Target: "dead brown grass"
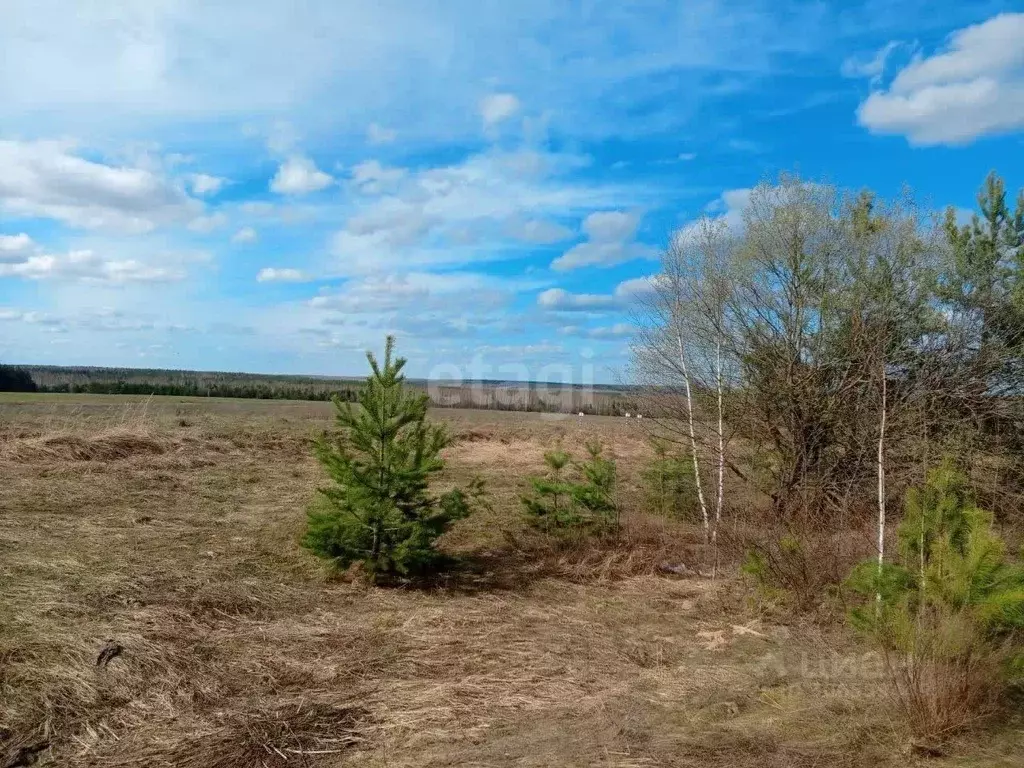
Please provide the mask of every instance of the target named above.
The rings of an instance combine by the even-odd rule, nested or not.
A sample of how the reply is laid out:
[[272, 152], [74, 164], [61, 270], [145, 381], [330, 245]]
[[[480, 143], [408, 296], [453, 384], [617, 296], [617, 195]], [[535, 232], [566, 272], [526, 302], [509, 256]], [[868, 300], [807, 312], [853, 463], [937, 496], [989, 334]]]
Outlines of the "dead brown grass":
[[[0, 765], [228, 768], [255, 766], [743, 766], [906, 765], [906, 735], [891, 719], [877, 669], [843, 631], [809, 623], [786, 625], [761, 612], [735, 580], [679, 577], [660, 567], [696, 559], [694, 532], [644, 515], [636, 479], [645, 451], [642, 436], [623, 420], [545, 421], [536, 416], [441, 412], [466, 439], [450, 451], [450, 481], [481, 473], [490, 483], [494, 509], [464, 521], [447, 538], [446, 545], [465, 565], [433, 588], [380, 589], [338, 579], [298, 547], [304, 508], [322, 477], [306, 446], [310, 433], [325, 426], [328, 411], [315, 404], [200, 402], [166, 398], [147, 403], [144, 418], [126, 425], [122, 400], [53, 398], [0, 404]], [[544, 448], [557, 438], [570, 445], [601, 436], [620, 461], [626, 525], [619, 539], [555, 543], [531, 539], [518, 512], [523, 473], [539, 467]], [[987, 764], [1015, 764], [1021, 745], [1009, 740], [986, 746]], [[109, 639], [123, 650], [105, 663], [96, 661]]]

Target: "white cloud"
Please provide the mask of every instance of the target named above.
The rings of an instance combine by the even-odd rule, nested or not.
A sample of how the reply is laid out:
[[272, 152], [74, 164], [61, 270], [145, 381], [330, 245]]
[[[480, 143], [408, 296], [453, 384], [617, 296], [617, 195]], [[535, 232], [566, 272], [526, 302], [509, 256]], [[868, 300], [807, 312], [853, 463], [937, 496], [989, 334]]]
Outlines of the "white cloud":
[[313, 161], [300, 155], [295, 155], [287, 159], [279, 168], [270, 185], [271, 190], [279, 194], [294, 195], [306, 194], [324, 189], [333, 183], [334, 179], [328, 174], [318, 169]]
[[274, 268], [268, 267], [260, 270], [256, 278], [258, 282], [302, 282], [308, 279], [306, 275], [300, 270], [292, 268]]
[[613, 294], [620, 304], [627, 306], [632, 303], [643, 300], [653, 294], [656, 288], [655, 282], [657, 278], [654, 275], [650, 276], [626, 280], [618, 284]]
[[554, 221], [537, 219], [523, 220], [515, 218], [506, 222], [504, 230], [507, 235], [519, 241], [538, 244], [549, 244], [559, 242], [572, 237], [574, 231]]
[[618, 303], [614, 296], [597, 294], [575, 294], [556, 287], [542, 292], [537, 296], [537, 303], [540, 308], [551, 311], [602, 311], [616, 308]]
[[655, 290], [656, 275], [630, 279], [620, 282], [610, 294], [576, 294], [557, 288], [545, 290], [537, 296], [537, 305], [542, 309], [555, 312], [590, 312], [597, 313], [609, 311], [627, 310], [636, 303], [649, 297]]
[[181, 220], [201, 210], [201, 204], [189, 198], [182, 189], [154, 172], [140, 168], [112, 166], [75, 155], [73, 145], [66, 142], [48, 141], [23, 142], [0, 139], [0, 209], [14, 215], [54, 219], [79, 228], [109, 228], [134, 232], [146, 232], [159, 225]]
[[903, 44], [899, 41], [891, 41], [873, 53], [866, 55], [857, 55], [851, 56], [844, 60], [841, 66], [841, 73], [843, 77], [852, 78], [868, 78], [874, 86], [882, 78], [885, 72], [887, 62], [892, 53], [898, 49]]
[[203, 196], [215, 194], [221, 190], [228, 180], [224, 178], [201, 173], [190, 175], [189, 180], [193, 194], [199, 196]]
[[273, 215], [278, 211], [278, 207], [273, 203], [265, 201], [254, 200], [241, 203], [239, 210], [248, 215], [259, 217], [269, 217]]
[[33, 240], [26, 233], [21, 233], [17, 235], [0, 235], [0, 265], [7, 263], [18, 263], [23, 261], [36, 251], [37, 247]]
[[506, 151], [494, 149], [468, 158], [457, 164], [399, 173], [376, 164], [359, 166], [358, 176], [368, 188], [379, 191], [382, 173], [390, 186], [386, 193], [359, 197], [345, 227], [331, 238], [335, 269], [341, 274], [361, 274], [444, 265], [450, 266], [521, 255], [524, 242], [554, 242], [569, 234], [552, 220], [581, 216], [594, 209], [613, 206], [651, 193], [650, 189], [641, 190], [616, 184], [579, 182], [565, 178], [586, 163], [585, 157], [528, 150]]
[[195, 218], [188, 223], [187, 228], [191, 231], [203, 234], [207, 234], [215, 230], [224, 226], [228, 223], [228, 217], [223, 212], [218, 212], [212, 214], [200, 216]]
[[[97, 123], [124, 132], [141, 123], [205, 122], [222, 138], [233, 132], [237, 116], [255, 116], [268, 122], [286, 117], [321, 137], [366, 136], [368, 114], [385, 126], [397, 126], [410, 140], [464, 137], [479, 129], [479, 117], [465, 107], [480, 98], [480, 82], [500, 83], [503, 91], [519, 94], [538, 114], [550, 113], [560, 126], [585, 136], [655, 133], [686, 123], [704, 98], [704, 74], [727, 71], [749, 82], [773, 68], [785, 53], [826, 46], [831, 14], [817, 3], [797, 4], [780, 13], [773, 4], [747, 0], [731, 4], [708, 0], [697, 3], [656, 3], [639, 14], [614, 3], [553, 3], [548, 0], [490, 3], [457, 0], [439, 5], [404, 1], [305, 0], [302, 13], [273, 0], [252, 0], [242, 5], [198, 0], [118, 0], [112, 11], [107, 3], [85, 3], [70, 15], [61, 0], [5, 0], [0, 40], [6, 64], [0, 71], [0, 117], [18, 118], [17, 131], [41, 115], [53, 116], [62, 131]], [[670, 98], [665, 98], [665, 82], [679, 83]], [[634, 119], [637, 105], [645, 107], [645, 120]]]
[[461, 311], [467, 306], [490, 307], [503, 304], [517, 287], [514, 281], [505, 282], [480, 273], [464, 272], [433, 273], [429, 272], [408, 272], [363, 277], [347, 281], [340, 291], [316, 296], [308, 302], [310, 307], [349, 314], [379, 314], [400, 311], [444, 311], [450, 313]]
[[380, 145], [392, 143], [396, 140], [398, 134], [396, 130], [383, 127], [377, 123], [371, 123], [367, 130], [367, 141], [372, 145]]
[[1005, 13], [952, 33], [946, 51], [927, 57], [918, 56], [898, 73], [887, 89], [873, 92], [860, 106], [857, 112], [859, 123], [876, 133], [905, 135], [912, 144], [923, 145], [967, 143], [981, 136], [1008, 132], [1024, 126], [1024, 13]]
[[624, 338], [633, 336], [637, 331], [636, 327], [628, 323], [618, 323], [608, 327], [600, 327], [592, 329], [587, 333], [589, 337], [597, 339], [609, 339]]
[[407, 175], [407, 170], [403, 168], [391, 168], [385, 167], [375, 160], [370, 160], [355, 165], [352, 169], [351, 177], [353, 183], [360, 192], [371, 195], [378, 195], [395, 188], [400, 181]]
[[542, 342], [537, 344], [517, 345], [484, 345], [476, 347], [476, 351], [483, 355], [501, 354], [516, 357], [524, 357], [565, 354], [564, 345]]
[[258, 233], [253, 227], [244, 227], [235, 232], [231, 239], [231, 242], [239, 245], [251, 244], [258, 241]]
[[587, 266], [609, 267], [639, 258], [652, 258], [656, 253], [651, 247], [635, 242], [634, 237], [639, 224], [639, 216], [635, 213], [620, 211], [599, 211], [586, 216], [582, 227], [584, 234], [589, 238], [586, 242], [575, 245], [552, 262], [551, 268], [558, 271], [566, 271]]
[[[751, 196], [753, 192], [753, 188], [738, 188], [727, 190], [705, 207], [706, 214], [725, 225], [732, 231], [737, 231], [743, 227], [744, 214], [750, 204]], [[697, 233], [702, 224], [699, 220], [688, 223], [672, 234], [674, 239], [681, 241], [691, 237]]]
[[185, 275], [181, 269], [168, 267], [157, 267], [132, 259], [122, 260], [106, 259], [89, 250], [76, 250], [64, 255], [34, 254], [17, 263], [0, 264], [0, 277], [18, 277], [36, 280], [76, 280], [117, 284], [144, 282], [165, 282], [183, 279]]
[[498, 93], [485, 96], [480, 102], [480, 114], [486, 127], [493, 127], [515, 115], [520, 110], [520, 102], [515, 95], [508, 93]]

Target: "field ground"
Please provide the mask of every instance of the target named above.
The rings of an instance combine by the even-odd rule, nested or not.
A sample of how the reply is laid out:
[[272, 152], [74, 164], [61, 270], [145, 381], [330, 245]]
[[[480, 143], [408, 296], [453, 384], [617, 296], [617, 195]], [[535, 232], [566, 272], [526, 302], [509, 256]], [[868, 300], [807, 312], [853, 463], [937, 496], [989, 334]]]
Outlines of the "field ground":
[[[678, 577], [660, 572], [662, 558], [673, 565], [692, 553], [693, 531], [646, 517], [636, 485], [646, 446], [638, 422], [602, 417], [555, 419], [536, 414], [438, 410], [462, 440], [449, 451], [448, 482], [482, 474], [491, 486], [494, 508], [459, 524], [446, 545], [465, 561], [447, 580], [428, 588], [373, 588], [337, 577], [298, 546], [304, 511], [322, 476], [308, 449], [308, 435], [329, 425], [327, 404], [203, 399], [0, 395], [0, 765], [232, 768], [236, 766], [854, 766], [1010, 766], [1024, 763], [1024, 724], [953, 745], [939, 759], [915, 756], [882, 690], [878, 662], [839, 627], [785, 620], [737, 578]], [[527, 473], [540, 469], [542, 452], [560, 437], [570, 449], [595, 436], [604, 440], [620, 461], [628, 550], [552, 552], [525, 558], [517, 498]]]

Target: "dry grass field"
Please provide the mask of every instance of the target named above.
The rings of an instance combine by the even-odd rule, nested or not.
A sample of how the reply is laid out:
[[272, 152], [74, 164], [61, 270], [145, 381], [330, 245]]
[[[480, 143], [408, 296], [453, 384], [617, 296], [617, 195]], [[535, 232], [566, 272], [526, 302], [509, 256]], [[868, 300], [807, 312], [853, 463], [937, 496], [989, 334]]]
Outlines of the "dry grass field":
[[[663, 564], [693, 563], [695, 532], [645, 515], [637, 482], [648, 450], [638, 422], [600, 417], [553, 419], [534, 414], [440, 411], [461, 441], [448, 452], [448, 481], [485, 476], [494, 508], [460, 523], [445, 543], [462, 564], [435, 585], [375, 589], [333, 574], [298, 545], [306, 506], [323, 477], [307, 446], [310, 434], [329, 425], [329, 405], [266, 401], [0, 395], [0, 766], [232, 768], [246, 766], [643, 766], [1010, 766], [1024, 763], [1021, 723], [952, 746], [940, 757], [917, 756], [886, 698], [877, 661], [838, 624], [790, 621], [730, 571], [716, 579], [664, 573]], [[600, 436], [620, 463], [626, 524], [620, 542], [563, 550], [541, 546], [524, 532], [517, 499], [528, 473], [540, 470], [542, 453], [559, 437], [569, 449]]]

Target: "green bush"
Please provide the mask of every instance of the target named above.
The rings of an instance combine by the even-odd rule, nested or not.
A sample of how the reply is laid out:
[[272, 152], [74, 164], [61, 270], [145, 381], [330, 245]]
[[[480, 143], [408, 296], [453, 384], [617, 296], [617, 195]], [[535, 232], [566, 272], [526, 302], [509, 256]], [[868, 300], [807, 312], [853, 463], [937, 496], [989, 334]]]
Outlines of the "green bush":
[[394, 337], [387, 338], [383, 367], [371, 353], [366, 354], [373, 372], [359, 394], [357, 404], [334, 400], [338, 430], [334, 436], [322, 436], [315, 444], [315, 454], [335, 484], [320, 490], [320, 498], [308, 509], [308, 522], [303, 544], [317, 555], [334, 561], [341, 568], [360, 562], [368, 576], [375, 581], [382, 576], [422, 574], [438, 567], [443, 559], [434, 544], [454, 521], [467, 517], [484, 492], [482, 481], [475, 480], [467, 490], [455, 489], [436, 498], [429, 491], [430, 480], [445, 467], [439, 453], [452, 442], [443, 426], [427, 422], [427, 395], [406, 391], [401, 373], [406, 361], [392, 358]]
[[[545, 476], [529, 478], [531, 493], [520, 497], [531, 523], [547, 533], [572, 532], [603, 532], [616, 528], [619, 523], [618, 506], [615, 499], [616, 481], [616, 465], [614, 461], [603, 456], [603, 447], [598, 443], [587, 443], [588, 458], [581, 462], [574, 462], [570, 454], [559, 448], [545, 453], [544, 458], [549, 470]], [[576, 470], [576, 480], [568, 479], [563, 471], [569, 466]]]
[[898, 529], [898, 562], [880, 564], [875, 560], [863, 562], [855, 568], [846, 584], [858, 603], [849, 612], [853, 626], [878, 643], [889, 659], [890, 678], [898, 700], [918, 735], [933, 736], [947, 734], [992, 711], [1004, 685], [1019, 679], [1024, 655], [1018, 632], [1024, 625], [1024, 568], [1007, 560], [1004, 543], [992, 529], [992, 516], [974, 505], [966, 477], [949, 465], [930, 471], [923, 487], [908, 491], [904, 518]]

